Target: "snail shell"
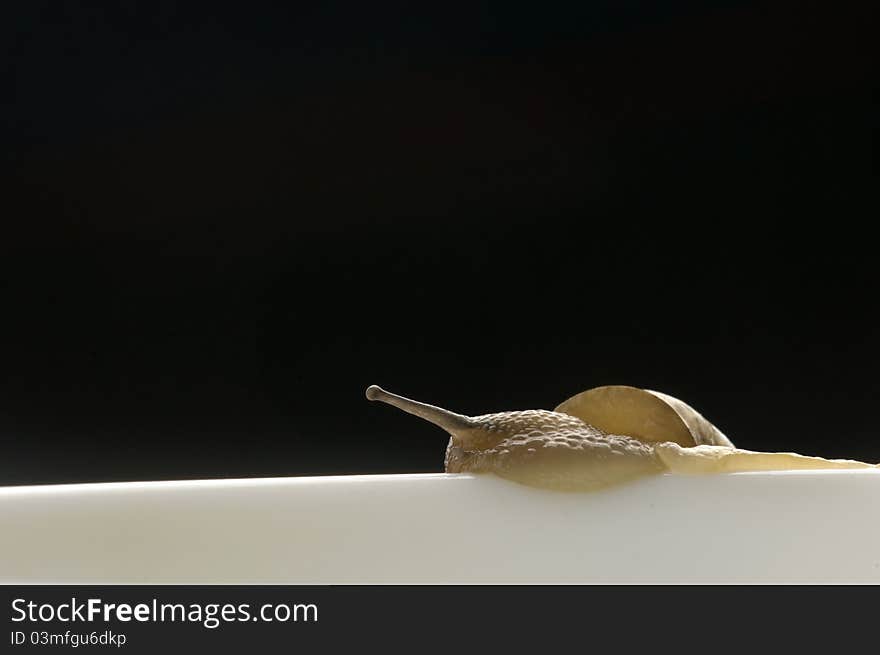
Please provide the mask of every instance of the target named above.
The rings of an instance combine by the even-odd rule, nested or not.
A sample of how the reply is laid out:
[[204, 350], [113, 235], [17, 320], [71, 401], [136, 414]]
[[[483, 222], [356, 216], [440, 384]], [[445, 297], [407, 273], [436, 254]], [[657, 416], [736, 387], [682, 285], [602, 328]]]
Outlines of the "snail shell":
[[446, 452], [445, 469], [448, 473], [489, 473], [530, 486], [565, 491], [592, 490], [650, 475], [664, 473], [706, 473], [775, 470], [873, 467], [869, 464], [850, 460], [832, 460], [789, 453], [759, 453], [735, 448], [727, 437], [695, 410], [679, 400], [661, 393], [623, 386], [598, 387], [572, 397], [558, 406], [555, 411], [539, 410], [511, 411], [470, 417], [396, 395], [373, 385], [366, 390], [367, 399], [381, 401], [420, 417], [446, 430], [451, 436]]
[[644, 442], [673, 442], [685, 447], [701, 445], [733, 446], [732, 442], [717, 428], [689, 405], [671, 396], [659, 392], [621, 385], [611, 385], [590, 389], [568, 399], [556, 407], [554, 411], [573, 415], [605, 432], [630, 435]]

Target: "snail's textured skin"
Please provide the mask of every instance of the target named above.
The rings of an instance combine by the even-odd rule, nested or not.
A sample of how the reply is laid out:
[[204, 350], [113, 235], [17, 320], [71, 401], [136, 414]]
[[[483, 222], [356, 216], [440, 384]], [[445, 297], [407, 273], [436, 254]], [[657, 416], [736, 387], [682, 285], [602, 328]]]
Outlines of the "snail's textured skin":
[[471, 418], [475, 426], [470, 434], [452, 438], [447, 449], [445, 465], [446, 472], [487, 472], [528, 485], [561, 490], [591, 490], [651, 473], [661, 472], [665, 468], [650, 445], [624, 435], [609, 435], [572, 416], [544, 410], [528, 410], [489, 414]]

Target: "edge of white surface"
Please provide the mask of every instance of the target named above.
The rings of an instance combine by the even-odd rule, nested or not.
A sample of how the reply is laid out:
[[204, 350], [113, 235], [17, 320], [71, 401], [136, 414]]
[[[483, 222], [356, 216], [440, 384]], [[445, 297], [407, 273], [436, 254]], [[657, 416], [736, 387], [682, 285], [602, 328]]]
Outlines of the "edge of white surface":
[[[57, 484], [0, 486], [0, 497], [34, 493], [54, 493], [101, 492], [131, 490], [162, 490], [212, 488], [224, 488], [327, 484], [365, 483], [378, 482], [442, 480], [446, 481], [483, 478], [495, 476], [479, 476], [471, 474], [427, 473], [405, 474], [367, 474], [312, 476], [292, 476], [237, 478], [217, 478], [147, 481], [127, 481]], [[861, 476], [880, 476], [880, 469], [821, 469], [816, 470], [766, 471], [725, 473], [706, 475], [684, 475], [665, 473], [648, 479], [679, 478], [699, 479], [745, 477], [776, 478], [797, 477], [817, 478]], [[639, 482], [625, 484], [591, 492], [563, 492], [534, 490], [541, 493], [551, 493], [565, 495], [601, 494]]]
[[370, 474], [314, 476], [293, 476], [238, 478], [218, 478], [148, 481], [128, 481], [58, 484], [0, 486], [0, 496], [30, 493], [56, 493], [125, 490], [176, 489], [239, 487], [250, 487], [295, 484], [311, 484], [406, 480], [419, 480], [461, 478], [472, 478], [476, 476], [465, 474], [424, 473], [413, 474]]

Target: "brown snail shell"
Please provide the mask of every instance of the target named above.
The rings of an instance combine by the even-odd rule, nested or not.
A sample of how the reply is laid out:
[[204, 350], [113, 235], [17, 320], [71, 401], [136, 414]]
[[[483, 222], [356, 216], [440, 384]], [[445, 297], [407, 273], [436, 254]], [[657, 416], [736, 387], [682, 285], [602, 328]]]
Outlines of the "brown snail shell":
[[694, 409], [682, 401], [663, 393], [622, 385], [611, 385], [593, 388], [573, 396], [556, 407], [553, 411], [573, 415], [607, 433], [627, 434], [644, 442], [673, 442], [685, 447], [701, 445], [733, 446], [732, 442], [717, 428]]

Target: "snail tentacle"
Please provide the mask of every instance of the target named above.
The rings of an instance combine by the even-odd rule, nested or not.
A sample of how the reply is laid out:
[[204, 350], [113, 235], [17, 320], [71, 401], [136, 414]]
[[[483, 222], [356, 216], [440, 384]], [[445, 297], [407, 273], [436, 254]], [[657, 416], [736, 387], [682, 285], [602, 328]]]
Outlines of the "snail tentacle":
[[474, 423], [470, 417], [459, 414], [431, 405], [410, 399], [387, 391], [376, 385], [372, 385], [366, 389], [366, 396], [368, 400], [384, 402], [430, 422], [452, 434], [474, 428]]

